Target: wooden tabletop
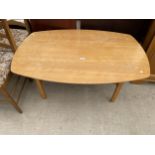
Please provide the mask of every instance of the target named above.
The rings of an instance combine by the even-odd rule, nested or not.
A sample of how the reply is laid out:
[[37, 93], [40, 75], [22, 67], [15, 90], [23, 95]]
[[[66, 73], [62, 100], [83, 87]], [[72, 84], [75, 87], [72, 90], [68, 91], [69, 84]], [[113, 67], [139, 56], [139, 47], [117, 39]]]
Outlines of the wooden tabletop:
[[149, 63], [144, 51], [137, 41], [130, 35], [118, 33], [102, 31], [86, 30], [54, 30], [48, 31], [36, 32], [27, 37], [21, 45], [17, 50], [14, 56], [11, 67], [12, 72], [20, 75], [36, 79], [57, 82], [79, 84], [96, 84], [113, 83], [129, 81], [137, 80], [149, 77], [150, 73]]

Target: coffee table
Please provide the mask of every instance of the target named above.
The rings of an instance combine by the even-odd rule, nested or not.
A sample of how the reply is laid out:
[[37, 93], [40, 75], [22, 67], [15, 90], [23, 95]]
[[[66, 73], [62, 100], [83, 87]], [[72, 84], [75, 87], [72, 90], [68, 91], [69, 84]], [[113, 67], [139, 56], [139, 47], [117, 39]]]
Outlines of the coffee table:
[[122, 86], [124, 82], [138, 80], [143, 79], [149, 77], [150, 73], [150, 69], [148, 60], [146, 55], [144, 51], [137, 41], [130, 35], [112, 32], [103, 31], [87, 30], [52, 30], [50, 31], [35, 32], [28, 36], [17, 50], [14, 56], [11, 67], [11, 71], [16, 74], [35, 79], [40, 95], [44, 98], [46, 98], [46, 94], [43, 85], [42, 81], [48, 81], [64, 83], [73, 84], [104, 84], [115, 83], [116, 87], [111, 100], [114, 101], [118, 95]]

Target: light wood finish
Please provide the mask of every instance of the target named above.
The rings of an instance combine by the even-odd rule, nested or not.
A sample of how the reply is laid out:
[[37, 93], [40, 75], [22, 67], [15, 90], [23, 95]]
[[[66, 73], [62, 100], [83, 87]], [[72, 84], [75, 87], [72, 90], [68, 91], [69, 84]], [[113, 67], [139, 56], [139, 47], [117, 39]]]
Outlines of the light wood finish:
[[131, 36], [126, 34], [117, 33], [111, 32], [97, 31], [87, 30], [56, 30], [50, 31], [38, 32], [32, 33], [22, 44], [17, 50], [13, 59], [11, 69], [14, 73], [35, 79], [39, 79], [44, 80], [58, 82], [78, 84], [93, 84], [114, 83], [118, 83], [135, 80], [142, 79], [149, 77], [150, 73], [149, 65], [148, 60], [144, 51], [137, 41]]
[[[13, 52], [15, 52], [17, 48], [15, 41], [9, 28], [8, 23], [7, 21], [3, 19], [4, 20], [0, 20], [1, 29], [2, 28], [3, 28], [5, 32], [5, 34], [0, 34], [0, 37], [8, 39], [10, 45], [2, 43], [0, 43], [0, 47], [7, 48], [11, 48]], [[20, 113], [22, 113], [22, 111], [18, 105], [18, 101], [21, 94], [21, 90], [20, 92], [17, 100], [16, 102], [11, 95], [7, 90], [7, 87], [6, 89], [9, 80], [11, 76], [9, 75], [11, 74], [9, 74], [5, 81], [3, 85], [0, 86], [0, 91], [1, 93], [9, 103], [11, 103], [16, 110]], [[22, 87], [23, 90], [24, 86], [24, 84]]]
[[116, 87], [112, 96], [111, 101], [114, 102], [119, 94], [120, 91], [123, 85], [123, 83], [118, 83], [117, 82]]
[[[146, 52], [149, 60], [150, 68], [150, 74], [151, 74], [149, 78], [142, 80], [133, 82], [136, 84], [140, 84], [146, 81], [155, 82], [155, 34], [154, 34], [153, 38], [152, 35], [153, 31], [154, 30], [155, 33], [155, 23], [154, 21], [154, 29], [153, 28], [153, 27], [151, 27], [152, 29], [148, 31], [151, 32], [152, 32], [151, 34], [149, 33], [149, 36], [151, 36], [147, 38], [151, 38], [152, 37], [152, 38], [153, 39], [148, 41], [150, 41], [146, 51], [148, 52]], [[145, 45], [144, 48], [146, 48]]]
[[0, 91], [3, 95], [8, 101], [8, 102], [12, 104], [16, 110], [20, 113], [22, 113], [22, 111], [15, 100], [14, 100], [5, 88], [6, 87], [1, 86]]
[[[11, 47], [14, 53], [16, 51], [17, 47], [15, 41], [9, 28], [9, 26], [7, 22], [8, 21], [4, 19], [0, 21], [2, 24], [3, 28], [5, 31], [6, 37], [9, 41]], [[6, 46], [7, 48], [7, 45]]]
[[41, 80], [37, 80], [37, 78], [35, 81], [39, 92], [42, 98], [45, 98], [43, 99], [47, 98], [44, 88], [43, 83]]

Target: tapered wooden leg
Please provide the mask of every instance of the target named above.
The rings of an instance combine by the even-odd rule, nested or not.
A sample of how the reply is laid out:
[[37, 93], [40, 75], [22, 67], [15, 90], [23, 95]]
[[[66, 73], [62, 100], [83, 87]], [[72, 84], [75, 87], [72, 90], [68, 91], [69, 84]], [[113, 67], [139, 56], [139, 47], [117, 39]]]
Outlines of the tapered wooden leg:
[[116, 87], [112, 96], [111, 101], [114, 102], [119, 94], [120, 91], [123, 85], [123, 83], [118, 83], [117, 82]]
[[9, 27], [8, 23], [6, 19], [3, 19], [2, 21], [3, 27], [5, 31], [7, 38], [8, 39], [10, 44], [13, 51], [14, 53], [16, 51], [17, 47], [17, 46], [14, 39]]
[[36, 79], [35, 81], [39, 92], [42, 98], [45, 98], [43, 99], [47, 98], [43, 85], [43, 82], [39, 80]]
[[9, 102], [10, 103], [14, 106], [15, 109], [20, 113], [22, 113], [22, 111], [18, 105], [8, 92], [4, 87], [1, 87], [0, 90], [1, 92]]

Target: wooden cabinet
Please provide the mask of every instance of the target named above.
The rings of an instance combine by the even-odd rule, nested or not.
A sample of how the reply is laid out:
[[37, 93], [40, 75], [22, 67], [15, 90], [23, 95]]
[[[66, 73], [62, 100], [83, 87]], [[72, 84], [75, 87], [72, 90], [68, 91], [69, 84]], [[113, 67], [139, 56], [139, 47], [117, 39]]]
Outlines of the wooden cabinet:
[[144, 42], [143, 46], [144, 48], [147, 52], [148, 60], [149, 58], [150, 68], [151, 74], [149, 79], [147, 80], [152, 81], [154, 81], [155, 83], [155, 21], [154, 19], [150, 27]]
[[76, 20], [74, 19], [31, 19], [29, 20], [30, 24], [30, 27], [32, 32], [37, 31], [47, 30], [62, 29], [75, 29], [76, 27]]
[[149, 81], [154, 81], [155, 83], [155, 34], [148, 48], [147, 53], [150, 65], [151, 77], [150, 75]]
[[138, 42], [143, 43], [148, 30], [152, 21], [152, 19], [82, 19], [81, 22], [81, 29], [101, 30], [108, 31], [124, 33], [130, 34], [134, 37], [135, 37]]
[[[29, 19], [30, 28], [32, 32], [45, 30], [64, 29], [75, 29], [79, 27], [82, 29], [100, 30], [107, 31], [117, 32], [130, 34], [134, 37], [135, 37], [138, 42], [143, 43], [148, 30], [150, 25], [152, 21], [152, 19], [77, 19], [79, 20], [75, 19]], [[146, 39], [149, 40], [150, 40], [150, 36]], [[148, 45], [148, 42], [146, 41], [146, 42]]]

